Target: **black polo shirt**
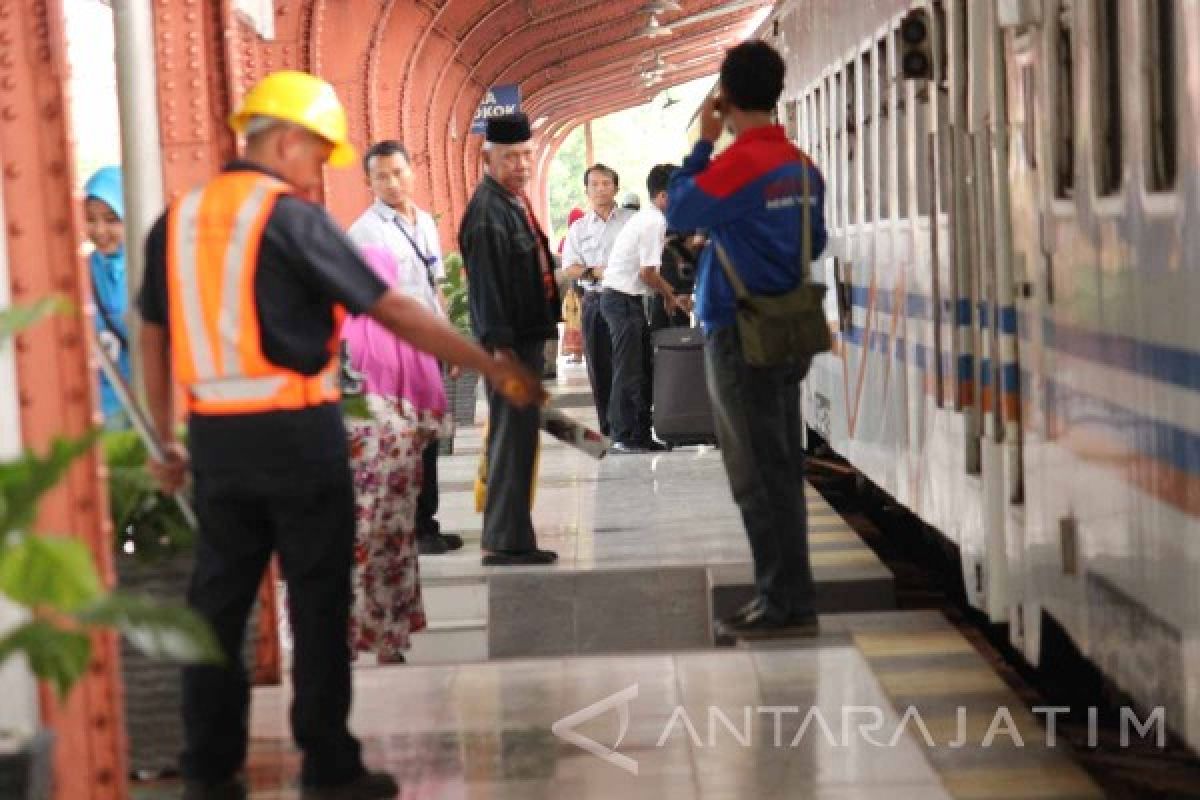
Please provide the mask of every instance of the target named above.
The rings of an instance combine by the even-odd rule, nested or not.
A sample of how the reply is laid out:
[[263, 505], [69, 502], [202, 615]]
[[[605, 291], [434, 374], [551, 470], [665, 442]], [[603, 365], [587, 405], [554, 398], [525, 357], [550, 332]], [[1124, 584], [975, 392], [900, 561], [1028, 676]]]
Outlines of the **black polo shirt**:
[[[363, 261], [357, 250], [323, 208], [294, 195], [282, 195], [268, 217], [258, 255], [255, 276], [255, 294], [263, 353], [270, 362], [305, 375], [316, 375], [328, 362], [328, 343], [334, 332], [333, 307], [339, 303], [351, 314], [360, 314], [374, 305], [388, 288]], [[286, 468], [291, 465], [347, 460], [346, 440], [339, 407], [333, 403], [314, 408], [241, 415], [191, 415], [189, 422], [189, 447], [195, 468]], [[167, 225], [165, 212], [152, 227], [145, 244], [146, 268], [138, 304], [144, 321], [168, 327], [167, 270]], [[249, 161], [231, 161], [225, 171], [267, 171]]]

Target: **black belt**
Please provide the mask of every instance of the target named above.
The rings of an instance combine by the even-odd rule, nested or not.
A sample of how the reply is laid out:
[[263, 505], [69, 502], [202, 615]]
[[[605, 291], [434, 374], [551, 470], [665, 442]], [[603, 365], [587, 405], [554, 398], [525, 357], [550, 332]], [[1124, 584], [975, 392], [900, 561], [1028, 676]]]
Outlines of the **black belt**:
[[638, 294], [630, 294], [611, 288], [606, 288], [602, 291], [607, 294], [611, 293], [619, 296], [623, 299], [630, 302], [642, 303], [643, 299], [646, 295]]

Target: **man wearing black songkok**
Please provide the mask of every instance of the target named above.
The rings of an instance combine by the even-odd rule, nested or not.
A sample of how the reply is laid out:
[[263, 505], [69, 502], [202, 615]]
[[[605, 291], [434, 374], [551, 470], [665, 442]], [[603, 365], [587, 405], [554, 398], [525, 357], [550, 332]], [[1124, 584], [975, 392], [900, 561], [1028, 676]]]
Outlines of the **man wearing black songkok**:
[[[519, 113], [489, 118], [483, 155], [487, 173], [469, 202], [460, 227], [459, 243], [468, 275], [469, 300], [474, 333], [486, 349], [507, 352], [541, 375], [546, 341], [557, 336], [560, 302], [550, 247], [526, 194], [533, 172], [532, 132], [526, 115]], [[516, 408], [489, 384], [489, 424], [487, 446], [488, 486], [482, 542], [484, 566], [551, 564], [558, 558], [554, 552], [538, 549], [530, 511], [540, 421], [537, 407]]]

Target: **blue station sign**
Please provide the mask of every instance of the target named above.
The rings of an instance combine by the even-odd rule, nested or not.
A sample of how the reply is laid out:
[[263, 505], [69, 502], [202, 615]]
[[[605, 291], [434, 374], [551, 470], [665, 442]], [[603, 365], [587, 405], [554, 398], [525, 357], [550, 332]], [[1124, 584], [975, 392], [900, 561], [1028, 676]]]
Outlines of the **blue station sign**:
[[520, 111], [521, 98], [519, 85], [515, 84], [492, 86], [485, 95], [475, 115], [471, 128], [471, 134], [484, 134], [486, 130], [486, 122], [490, 118]]

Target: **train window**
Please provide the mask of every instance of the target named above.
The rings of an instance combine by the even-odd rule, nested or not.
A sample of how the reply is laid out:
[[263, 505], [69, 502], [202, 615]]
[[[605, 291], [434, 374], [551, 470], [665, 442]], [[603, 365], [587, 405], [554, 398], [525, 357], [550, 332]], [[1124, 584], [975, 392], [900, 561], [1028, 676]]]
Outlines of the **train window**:
[[812, 95], [813, 117], [812, 128], [814, 132], [814, 137], [810, 154], [821, 168], [823, 172], [828, 172], [828, 164], [826, 158], [824, 124], [825, 116], [822, 105], [824, 96], [821, 87], [817, 86], [813, 91]]
[[859, 198], [861, 149], [858, 135], [859, 127], [856, 106], [858, 99], [858, 87], [856, 63], [852, 61], [844, 66], [843, 84], [845, 107], [845, 133], [843, 141], [843, 159], [846, 169], [846, 181], [843, 186], [845, 197], [846, 215], [844, 221], [848, 227], [860, 222]]
[[840, 178], [838, 174], [838, 151], [834, 148], [838, 140], [838, 117], [835, 113], [835, 99], [838, 95], [838, 78], [831, 76], [826, 81], [826, 87], [822, 93], [824, 99], [821, 105], [821, 117], [824, 127], [826, 162], [826, 183], [830, 200], [826, 204], [829, 208], [829, 221], [833, 224], [838, 217], [838, 204], [836, 200]]
[[1142, 41], [1143, 74], [1145, 83], [1146, 112], [1144, 116], [1147, 132], [1146, 139], [1148, 146], [1144, 148], [1146, 187], [1151, 192], [1171, 191], [1175, 186], [1177, 175], [1177, 138], [1175, 0], [1145, 0], [1143, 10], [1146, 28]]
[[1055, 23], [1057, 30], [1054, 38], [1056, 71], [1055, 106], [1052, 117], [1055, 128], [1055, 149], [1054, 182], [1055, 196], [1061, 199], [1069, 199], [1074, 196], [1075, 180], [1075, 128], [1074, 119], [1075, 103], [1074, 92], [1073, 55], [1074, 29], [1072, 0], [1059, 0]]
[[1037, 99], [1037, 86], [1034, 66], [1030, 64], [1022, 67], [1021, 72], [1023, 100], [1024, 128], [1023, 142], [1027, 163], [1030, 170], [1036, 170], [1038, 160]]
[[948, 102], [938, 102], [936, 106], [937, 122], [937, 133], [932, 144], [935, 149], [934, 162], [930, 162], [927, 168], [932, 173], [936, 173], [937, 187], [937, 207], [939, 213], [947, 213], [952, 202], [953, 178], [952, 138], [944, 133], [950, 131]]
[[843, 224], [841, 205], [842, 184], [844, 180], [841, 143], [843, 134], [844, 119], [840, 111], [840, 96], [842, 89], [842, 77], [839, 72], [829, 78], [827, 104], [826, 108], [830, 147], [829, 146], [828, 197], [828, 204], [831, 210], [831, 223], [836, 227], [841, 228]]
[[895, 111], [895, 123], [897, 133], [895, 155], [897, 162], [897, 206], [896, 215], [901, 219], [907, 218], [909, 214], [908, 189], [910, 182], [909, 170], [910, 166], [909, 150], [911, 139], [909, 128], [910, 121], [909, 106], [909, 99], [914, 89], [912, 83], [907, 81], [897, 84], [897, 103]]
[[894, 158], [895, 137], [893, 135], [895, 121], [894, 115], [890, 113], [894, 83], [891, 77], [892, 70], [889, 61], [888, 36], [878, 42], [876, 56], [878, 83], [879, 132], [878, 136], [879, 206], [880, 219], [890, 218], [892, 214], [891, 199], [893, 187], [890, 166]]
[[878, 174], [875, 167], [879, 151], [879, 129], [877, 109], [877, 98], [878, 94], [877, 75], [872, 66], [873, 50], [868, 50], [861, 55], [862, 66], [861, 77], [862, 110], [863, 128], [862, 144], [863, 194], [863, 208], [862, 221], [870, 223], [875, 221], [875, 204], [874, 199], [877, 195]]
[[787, 100], [784, 104], [784, 109], [785, 129], [788, 139], [794, 143], [799, 139], [799, 127], [797, 103], [793, 98], [792, 100]]
[[844, 219], [842, 207], [843, 186], [845, 179], [842, 142], [845, 119], [841, 111], [841, 96], [843, 92], [843, 77], [840, 72], [832, 76], [829, 81], [827, 107], [827, 124], [830, 136], [828, 194], [830, 199], [829, 204], [832, 211], [832, 224], [839, 228], [844, 227]]
[[1093, 127], [1095, 134], [1093, 157], [1095, 169], [1095, 189], [1099, 196], [1113, 195], [1119, 190], [1122, 174], [1121, 98], [1119, 72], [1121, 49], [1118, 0], [1093, 0], [1095, 31], [1092, 64], [1091, 93], [1094, 116]]
[[[930, 168], [931, 124], [932, 109], [928, 92], [922, 93], [918, 91], [912, 111], [914, 118], [915, 179], [917, 191], [917, 216], [928, 217], [932, 212], [932, 198], [934, 175]], [[945, 141], [950, 141], [949, 137], [945, 137]]]
[[811, 130], [812, 117], [811, 100], [811, 95], [806, 93], [801, 99], [798, 104], [800, 111], [798, 115], [799, 132], [797, 141], [798, 147], [807, 152], [811, 152], [811, 143], [812, 139]]

